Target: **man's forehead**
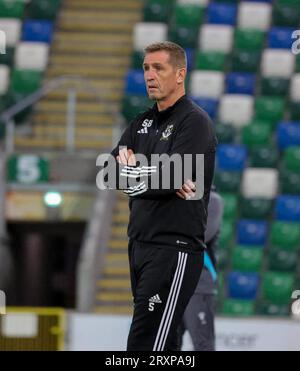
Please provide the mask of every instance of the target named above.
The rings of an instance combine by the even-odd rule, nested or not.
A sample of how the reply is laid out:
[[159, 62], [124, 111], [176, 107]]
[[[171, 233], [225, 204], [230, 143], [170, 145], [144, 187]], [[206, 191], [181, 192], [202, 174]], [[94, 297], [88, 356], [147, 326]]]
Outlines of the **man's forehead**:
[[169, 63], [170, 59], [170, 56], [168, 52], [164, 51], [156, 51], [158, 52], [153, 52], [145, 54], [144, 63], [150, 64], [159, 63]]

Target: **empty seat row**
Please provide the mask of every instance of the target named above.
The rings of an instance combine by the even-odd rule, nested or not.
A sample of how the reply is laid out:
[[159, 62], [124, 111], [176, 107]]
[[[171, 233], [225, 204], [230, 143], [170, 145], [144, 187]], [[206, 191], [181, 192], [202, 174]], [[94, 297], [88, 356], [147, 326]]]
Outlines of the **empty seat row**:
[[4, 32], [6, 36], [6, 45], [9, 47], [14, 47], [18, 44], [20, 40], [24, 41], [37, 42], [41, 42], [50, 44], [52, 40], [53, 32], [53, 22], [46, 20], [25, 20], [23, 24], [20, 19], [10, 19], [0, 18], [0, 30]]

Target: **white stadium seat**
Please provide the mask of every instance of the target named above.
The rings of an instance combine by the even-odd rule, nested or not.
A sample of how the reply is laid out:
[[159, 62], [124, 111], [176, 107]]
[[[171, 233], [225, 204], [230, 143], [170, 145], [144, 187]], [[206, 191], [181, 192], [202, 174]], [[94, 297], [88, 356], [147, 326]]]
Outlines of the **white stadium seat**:
[[242, 127], [247, 125], [252, 120], [254, 111], [254, 99], [252, 96], [246, 95], [231, 94], [227, 94], [222, 97], [220, 102], [219, 115], [219, 119], [221, 123], [227, 124], [231, 124], [237, 127]]
[[5, 94], [7, 91], [9, 86], [10, 76], [9, 78], [10, 73], [10, 70], [8, 66], [4, 65], [0, 65], [0, 96]]
[[256, 29], [266, 31], [270, 28], [271, 23], [272, 11], [272, 5], [264, 3], [252, 2], [242, 2], [239, 4], [238, 19], [238, 27], [244, 29]]
[[193, 97], [215, 98], [219, 98], [223, 94], [224, 88], [224, 80], [225, 80], [223, 72], [207, 71], [193, 71], [191, 75], [190, 84], [190, 92]]
[[291, 96], [291, 101], [295, 102], [299, 102], [300, 105], [300, 73], [294, 75], [291, 81], [291, 91], [290, 98]]
[[277, 169], [267, 168], [248, 168], [243, 172], [242, 187], [242, 193], [244, 197], [250, 198], [254, 197], [261, 198], [273, 199], [277, 196], [278, 188], [278, 180], [279, 174]]
[[177, 0], [177, 4], [182, 5], [195, 5], [206, 6], [208, 5], [210, 0]]
[[290, 78], [294, 71], [295, 67], [295, 57], [290, 50], [272, 49], [266, 49], [263, 53], [262, 59], [261, 70], [262, 76], [267, 77], [275, 77]]
[[216, 25], [206, 24], [201, 27], [199, 35], [198, 45], [201, 51], [218, 51], [226, 53], [230, 53], [232, 49], [233, 45], [233, 40], [234, 30], [232, 26], [224, 25]]
[[48, 62], [48, 58], [49, 48], [48, 44], [43, 43], [31, 42], [22, 42], [16, 47], [15, 62], [16, 68], [25, 70], [28, 69], [40, 71], [44, 71], [46, 68]]
[[148, 23], [140, 22], [135, 25], [134, 30], [134, 51], [142, 51], [150, 44], [156, 42], [162, 42], [167, 40], [168, 26], [164, 23]]
[[19, 19], [1, 18], [0, 19], [0, 30], [4, 32], [6, 37], [6, 45], [9, 47], [13, 47], [19, 42], [21, 30], [21, 22]]

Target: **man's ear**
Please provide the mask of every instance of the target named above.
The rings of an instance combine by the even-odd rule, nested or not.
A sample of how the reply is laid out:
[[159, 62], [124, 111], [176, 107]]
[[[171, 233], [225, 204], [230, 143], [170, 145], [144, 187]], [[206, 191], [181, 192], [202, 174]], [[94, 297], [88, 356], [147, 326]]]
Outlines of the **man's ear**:
[[180, 84], [184, 83], [184, 82], [186, 75], [186, 68], [181, 68], [177, 70], [177, 83]]

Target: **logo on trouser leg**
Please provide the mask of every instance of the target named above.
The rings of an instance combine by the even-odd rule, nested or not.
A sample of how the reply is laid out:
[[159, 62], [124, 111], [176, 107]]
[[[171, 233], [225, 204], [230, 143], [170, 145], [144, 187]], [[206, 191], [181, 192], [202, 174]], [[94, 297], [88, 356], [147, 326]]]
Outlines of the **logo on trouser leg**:
[[161, 304], [162, 302], [158, 294], [154, 296], [149, 299], [149, 303], [148, 310], [150, 311], [154, 311], [155, 304]]

